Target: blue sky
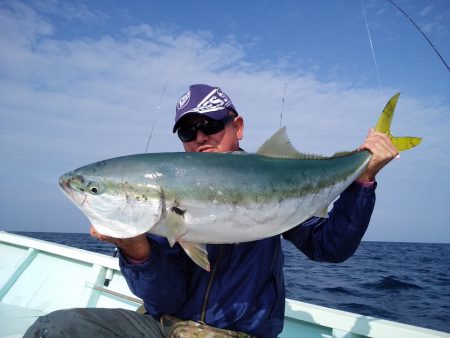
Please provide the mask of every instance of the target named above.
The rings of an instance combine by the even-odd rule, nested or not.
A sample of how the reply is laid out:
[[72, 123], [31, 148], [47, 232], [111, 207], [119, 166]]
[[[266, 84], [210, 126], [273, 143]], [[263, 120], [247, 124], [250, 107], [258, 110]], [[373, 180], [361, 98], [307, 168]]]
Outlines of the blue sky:
[[[80, 211], [58, 190], [57, 179], [63, 173], [88, 163], [117, 156], [143, 152], [152, 126], [156, 121], [149, 152], [183, 151], [177, 139], [171, 132], [175, 103], [191, 83], [206, 83], [220, 86], [231, 98], [247, 124], [242, 147], [252, 152], [279, 127], [284, 87], [286, 93], [282, 124], [286, 125], [293, 144], [301, 151], [328, 155], [340, 150], [354, 149], [360, 144], [386, 102], [396, 91], [401, 93], [392, 129], [394, 134], [424, 137], [423, 144], [389, 165], [378, 177], [377, 204], [365, 240], [450, 243], [450, 223], [446, 214], [449, 207], [450, 135], [450, 74], [423, 37], [403, 15], [387, 1], [334, 0], [302, 1], [238, 1], [221, 2], [199, 1], [90, 1], [3, 1], [0, 6], [0, 230], [25, 231], [87, 232], [89, 223]], [[429, 37], [446, 61], [450, 62], [450, 5], [447, 0], [425, 1], [396, 0], [397, 4], [410, 15]], [[362, 7], [364, 5], [378, 67], [379, 78], [375, 68]]]

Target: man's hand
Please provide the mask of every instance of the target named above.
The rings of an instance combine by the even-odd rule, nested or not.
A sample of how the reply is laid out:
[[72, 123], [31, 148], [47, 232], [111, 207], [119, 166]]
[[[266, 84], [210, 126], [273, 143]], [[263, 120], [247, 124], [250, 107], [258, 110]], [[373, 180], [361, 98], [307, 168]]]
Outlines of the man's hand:
[[369, 182], [374, 181], [377, 173], [387, 164], [396, 157], [399, 153], [392, 143], [387, 135], [382, 133], [376, 132], [372, 129], [371, 129], [366, 139], [362, 145], [357, 150], [367, 150], [372, 153], [372, 157], [366, 169], [357, 180], [359, 182]]
[[90, 229], [90, 235], [95, 238], [107, 242], [117, 245], [125, 254], [129, 258], [139, 261], [143, 260], [149, 257], [150, 253], [150, 245], [145, 234], [142, 234], [136, 237], [128, 238], [116, 238], [108, 236], [103, 235], [97, 232], [95, 228], [91, 224]]

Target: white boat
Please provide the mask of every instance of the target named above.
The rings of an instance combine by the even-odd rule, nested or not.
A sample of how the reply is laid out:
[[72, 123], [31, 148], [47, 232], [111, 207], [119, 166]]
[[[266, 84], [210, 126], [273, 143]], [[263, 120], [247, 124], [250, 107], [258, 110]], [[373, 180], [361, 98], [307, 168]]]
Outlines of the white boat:
[[[131, 293], [120, 271], [117, 258], [49, 242], [0, 231], [0, 337], [21, 337], [26, 330], [39, 316], [54, 310], [77, 307], [92, 307], [121, 308], [137, 310], [143, 302]], [[425, 338], [436, 337], [450, 337], [448, 333], [428, 329], [370, 317], [287, 299], [285, 313], [285, 325], [280, 337], [311, 337], [332, 338], [391, 337]]]

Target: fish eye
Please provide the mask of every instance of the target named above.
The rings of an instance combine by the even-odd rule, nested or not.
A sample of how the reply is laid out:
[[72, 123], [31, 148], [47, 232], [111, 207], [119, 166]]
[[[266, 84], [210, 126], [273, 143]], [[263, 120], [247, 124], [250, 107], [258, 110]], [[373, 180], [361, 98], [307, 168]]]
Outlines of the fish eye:
[[96, 195], [101, 193], [102, 192], [101, 185], [98, 183], [90, 182], [87, 187], [87, 189], [91, 194]]

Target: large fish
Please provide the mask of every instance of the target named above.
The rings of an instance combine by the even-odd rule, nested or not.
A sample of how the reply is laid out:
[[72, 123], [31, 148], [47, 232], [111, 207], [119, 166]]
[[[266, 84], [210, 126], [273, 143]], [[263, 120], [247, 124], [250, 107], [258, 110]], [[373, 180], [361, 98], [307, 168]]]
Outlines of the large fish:
[[[206, 243], [235, 243], [257, 240], [285, 232], [313, 216], [325, 216], [329, 204], [364, 171], [372, 155], [367, 151], [341, 153], [328, 157], [301, 154], [292, 147], [283, 128], [262, 145], [256, 154], [239, 152], [225, 153], [160, 153], [132, 155], [105, 160], [85, 166], [65, 174], [59, 180], [59, 185], [65, 193], [85, 214], [99, 233], [118, 238], [128, 238], [148, 232], [166, 237], [172, 246], [177, 241], [195, 262], [209, 271]], [[388, 134], [399, 151], [406, 150], [420, 143], [421, 139], [412, 137], [395, 138], [390, 133], [390, 124], [399, 94], [396, 94], [386, 106], [374, 130]]]

